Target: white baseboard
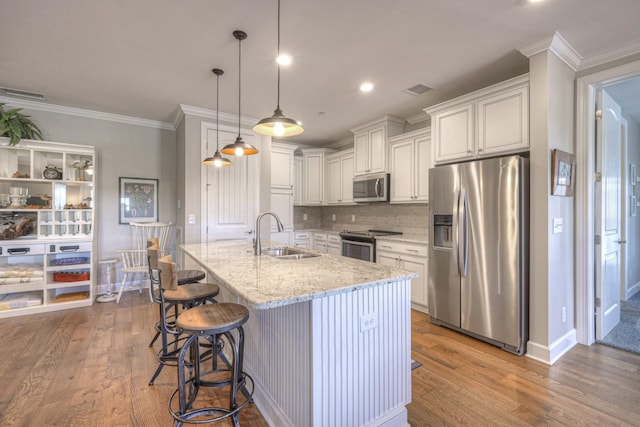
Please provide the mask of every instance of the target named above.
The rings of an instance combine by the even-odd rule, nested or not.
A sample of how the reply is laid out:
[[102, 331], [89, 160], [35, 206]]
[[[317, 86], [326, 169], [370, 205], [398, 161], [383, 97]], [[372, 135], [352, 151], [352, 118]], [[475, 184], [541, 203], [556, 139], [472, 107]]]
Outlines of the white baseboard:
[[[268, 392], [258, 381], [254, 381], [254, 390], [253, 399], [254, 403], [269, 426], [288, 427], [295, 427], [288, 418], [282, 409], [277, 404], [270, 394]], [[251, 376], [251, 369], [245, 364], [244, 368]]]
[[412, 427], [408, 423], [408, 414], [407, 410], [405, 406], [401, 406], [386, 414], [382, 417], [374, 421], [369, 425], [377, 427]]
[[569, 331], [564, 335], [550, 345], [546, 346], [532, 341], [528, 341], [526, 357], [539, 361], [548, 365], [553, 365], [558, 360], [567, 352], [577, 344], [576, 329], [574, 328]]
[[629, 299], [635, 295], [636, 293], [640, 292], [640, 282], [638, 282], [626, 290], [625, 299], [625, 301]]

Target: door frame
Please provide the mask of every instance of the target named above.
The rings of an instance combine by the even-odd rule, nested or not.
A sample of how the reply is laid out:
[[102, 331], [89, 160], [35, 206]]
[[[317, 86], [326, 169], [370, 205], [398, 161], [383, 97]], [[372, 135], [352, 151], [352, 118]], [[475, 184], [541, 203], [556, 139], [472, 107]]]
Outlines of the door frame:
[[593, 273], [595, 269], [594, 222], [595, 199], [594, 195], [595, 147], [596, 140], [595, 127], [595, 120], [596, 90], [604, 87], [631, 79], [640, 77], [640, 61], [633, 62], [584, 76], [577, 79], [576, 125], [576, 142], [577, 172], [576, 199], [575, 204], [576, 212], [576, 333], [578, 342], [585, 345], [592, 345], [595, 341], [595, 282]]

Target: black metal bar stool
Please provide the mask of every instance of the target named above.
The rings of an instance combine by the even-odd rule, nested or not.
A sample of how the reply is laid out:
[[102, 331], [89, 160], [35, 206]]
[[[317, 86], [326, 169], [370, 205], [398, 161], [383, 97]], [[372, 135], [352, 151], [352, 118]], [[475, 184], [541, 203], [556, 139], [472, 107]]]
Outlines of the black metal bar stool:
[[[161, 272], [156, 268], [150, 268], [150, 276], [153, 295], [158, 295], [159, 300], [161, 348], [158, 352], [158, 366], [148, 385], [152, 385], [164, 366], [169, 365], [176, 366], [178, 354], [187, 337], [182, 335], [175, 327], [175, 320], [179, 311], [179, 307], [190, 308], [209, 302], [214, 303], [219, 291], [218, 285], [207, 283], [193, 283], [177, 286], [177, 273], [170, 255], [158, 259], [158, 250], [152, 247], [147, 249], [149, 257], [149, 266], [171, 265], [170, 276], [165, 275], [165, 280], [161, 280]], [[174, 311], [173, 320], [169, 314], [172, 310]], [[218, 352], [218, 348], [213, 348]]]
[[[158, 289], [153, 286], [151, 275], [152, 275], [151, 271], [158, 268], [157, 261], [160, 256], [159, 245], [159, 239], [155, 237], [147, 240], [147, 249], [159, 249], [152, 253], [147, 252], [147, 262], [149, 269], [150, 282], [151, 282], [150, 288], [151, 298], [154, 303], [160, 304], [160, 298]], [[177, 275], [178, 285], [183, 285], [192, 283], [196, 283], [204, 279], [206, 275], [204, 271], [189, 269], [187, 270], [178, 270]], [[151, 348], [161, 333], [160, 320], [158, 320], [155, 326], [156, 332], [149, 344]], [[173, 323], [177, 314], [177, 306], [176, 308], [176, 312], [168, 322]]]
[[[195, 423], [200, 424], [213, 422], [228, 418], [232, 419], [235, 427], [239, 427], [239, 413], [251, 400], [253, 394], [254, 386], [252, 378], [243, 371], [244, 333], [242, 325], [249, 319], [249, 311], [244, 305], [231, 303], [219, 303], [200, 306], [186, 310], [179, 315], [175, 323], [176, 329], [189, 337], [185, 342], [178, 356], [178, 387], [169, 398], [169, 411], [176, 421], [176, 426], [180, 426], [184, 423]], [[229, 387], [228, 407], [210, 406], [196, 407], [195, 402], [202, 387]], [[201, 337], [208, 340], [214, 349], [220, 348], [219, 341], [223, 339], [229, 344], [224, 346], [230, 354], [229, 360], [222, 352], [214, 352], [211, 370], [202, 370], [201, 346], [198, 341]], [[171, 267], [159, 262], [162, 274]], [[224, 367], [219, 369], [217, 361], [218, 356], [224, 361]], [[177, 405], [173, 402], [178, 397]], [[250, 391], [246, 388], [250, 384]]]

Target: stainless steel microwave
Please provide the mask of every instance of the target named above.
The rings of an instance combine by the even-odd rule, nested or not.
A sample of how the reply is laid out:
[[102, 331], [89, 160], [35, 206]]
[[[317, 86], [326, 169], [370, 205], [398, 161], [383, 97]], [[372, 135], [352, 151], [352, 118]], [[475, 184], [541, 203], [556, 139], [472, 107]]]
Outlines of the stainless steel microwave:
[[389, 202], [390, 182], [390, 175], [386, 173], [380, 173], [358, 176], [354, 177], [353, 182], [353, 196], [354, 202]]

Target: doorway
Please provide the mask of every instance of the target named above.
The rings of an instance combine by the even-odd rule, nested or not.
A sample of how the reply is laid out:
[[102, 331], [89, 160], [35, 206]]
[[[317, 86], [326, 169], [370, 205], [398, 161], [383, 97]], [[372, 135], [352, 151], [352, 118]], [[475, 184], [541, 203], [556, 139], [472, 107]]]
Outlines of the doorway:
[[[618, 255], [622, 264], [615, 282], [618, 309], [628, 299], [640, 291], [640, 271], [636, 272], [634, 262], [625, 262], [639, 255], [640, 227], [640, 210], [633, 216], [638, 199], [633, 193], [638, 191], [638, 183], [631, 178], [631, 165], [640, 163], [640, 106], [637, 101], [632, 103], [633, 91], [640, 95], [640, 61], [579, 78], [577, 88], [577, 144], [578, 182], [576, 194], [576, 234], [577, 324], [577, 334], [578, 342], [589, 345], [595, 342], [599, 324], [594, 314], [602, 300], [597, 299], [598, 279], [594, 272], [598, 270], [601, 261], [598, 257], [601, 245], [596, 244], [597, 226], [600, 221], [597, 210], [599, 185], [596, 176], [598, 130], [596, 126], [596, 109], [599, 94], [604, 88], [621, 107], [620, 136], [622, 146], [620, 160], [620, 202], [619, 207], [621, 223], [619, 242], [621, 249]], [[597, 314], [603, 316], [602, 311]]]

